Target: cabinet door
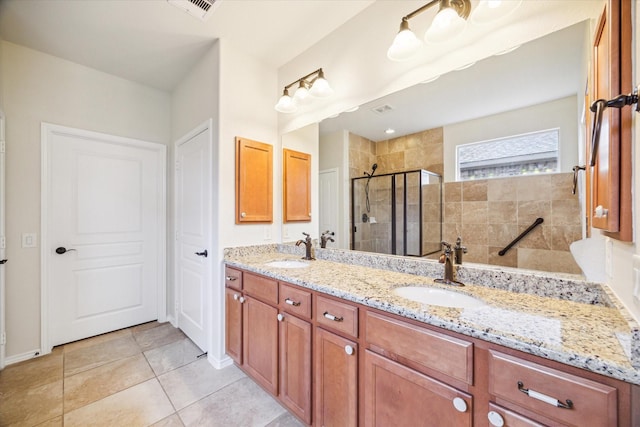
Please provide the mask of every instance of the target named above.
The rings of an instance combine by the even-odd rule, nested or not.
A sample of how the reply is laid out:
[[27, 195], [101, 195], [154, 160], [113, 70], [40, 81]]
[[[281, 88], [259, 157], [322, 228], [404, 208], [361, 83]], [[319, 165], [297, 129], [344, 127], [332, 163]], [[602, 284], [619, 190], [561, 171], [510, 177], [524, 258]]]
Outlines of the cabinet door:
[[454, 426], [459, 427], [472, 425], [472, 400], [471, 396], [445, 384], [404, 366], [366, 350], [365, 358], [364, 425], [369, 427], [378, 426], [382, 427], [393, 426]]
[[316, 364], [315, 377], [316, 425], [328, 427], [357, 427], [358, 394], [357, 377], [358, 367], [357, 344], [354, 342], [319, 328], [316, 328], [315, 349]]
[[297, 318], [289, 314], [282, 313], [278, 315], [280, 342], [280, 397], [283, 403], [296, 415], [308, 424], [311, 423], [312, 404], [311, 399], [311, 327], [310, 323]]
[[[610, 236], [621, 240], [632, 241], [631, 170], [631, 107], [619, 108], [607, 108], [603, 111], [600, 136], [595, 153], [596, 163], [590, 173], [593, 198], [590, 214], [593, 227], [612, 233]], [[609, 0], [599, 21], [594, 40], [593, 53], [592, 100], [604, 99], [609, 100], [622, 93], [629, 93], [631, 89], [631, 53], [630, 49], [631, 29], [630, 13], [631, 2], [616, 0]], [[594, 142], [591, 138], [587, 155], [589, 160], [594, 150]]]
[[311, 221], [311, 155], [291, 150], [284, 149], [283, 168], [283, 210], [284, 222], [301, 221]]
[[225, 288], [225, 342], [226, 352], [237, 364], [242, 365], [242, 304], [243, 298], [241, 292], [229, 288]]
[[274, 395], [277, 395], [278, 387], [278, 332], [277, 309], [247, 296], [243, 304], [243, 367], [252, 378]]
[[273, 222], [273, 204], [272, 200], [273, 186], [273, 147], [268, 144], [237, 137], [236, 142], [236, 224], [262, 222]]

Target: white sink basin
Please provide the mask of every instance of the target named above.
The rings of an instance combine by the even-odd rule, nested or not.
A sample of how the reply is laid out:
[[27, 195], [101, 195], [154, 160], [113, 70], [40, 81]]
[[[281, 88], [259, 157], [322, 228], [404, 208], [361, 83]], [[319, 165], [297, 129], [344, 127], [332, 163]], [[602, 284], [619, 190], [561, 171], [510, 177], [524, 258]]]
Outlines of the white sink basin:
[[283, 260], [281, 261], [274, 261], [266, 263], [265, 264], [266, 266], [280, 268], [304, 268], [309, 266], [309, 263], [304, 262], [295, 260]]
[[476, 298], [459, 292], [437, 288], [414, 286], [408, 286], [406, 287], [400, 287], [393, 290], [396, 295], [417, 302], [444, 307], [463, 308], [472, 308], [481, 306], [486, 304], [481, 300]]

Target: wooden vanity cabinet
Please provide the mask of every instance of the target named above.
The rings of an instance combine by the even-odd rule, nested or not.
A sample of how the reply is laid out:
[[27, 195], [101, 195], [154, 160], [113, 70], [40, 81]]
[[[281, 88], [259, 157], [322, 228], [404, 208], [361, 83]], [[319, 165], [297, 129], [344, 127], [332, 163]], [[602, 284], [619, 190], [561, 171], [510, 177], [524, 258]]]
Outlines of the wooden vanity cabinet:
[[243, 272], [238, 287], [237, 270], [227, 267], [225, 271], [225, 306], [226, 331], [225, 342], [227, 354], [255, 380], [267, 390], [276, 395], [278, 391], [278, 335], [277, 282], [273, 280], [247, 272]]
[[280, 399], [287, 408], [305, 423], [310, 424], [312, 420], [312, 340], [311, 305], [312, 297], [311, 292], [280, 282], [279, 285], [280, 311], [278, 315], [279, 325], [279, 338], [280, 342], [279, 355], [280, 383]]
[[242, 303], [244, 299], [242, 292], [242, 271], [231, 268], [227, 266], [225, 270], [225, 344], [226, 352], [234, 361], [237, 365], [242, 365]]
[[314, 347], [315, 351], [315, 425], [330, 427], [356, 427], [358, 423], [358, 361], [359, 347], [355, 341], [343, 337], [317, 326], [315, 333]]

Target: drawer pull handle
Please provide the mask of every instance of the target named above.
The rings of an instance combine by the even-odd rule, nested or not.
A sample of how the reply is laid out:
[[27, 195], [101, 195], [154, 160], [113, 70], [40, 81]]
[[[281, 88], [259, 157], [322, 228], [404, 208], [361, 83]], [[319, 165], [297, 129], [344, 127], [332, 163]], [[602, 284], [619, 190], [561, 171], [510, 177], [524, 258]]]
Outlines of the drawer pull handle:
[[299, 302], [294, 301], [288, 298], [286, 298], [285, 301], [285, 303], [296, 307], [301, 305], [301, 303]]
[[518, 390], [524, 393], [530, 397], [560, 408], [569, 409], [573, 409], [573, 402], [567, 399], [565, 404], [557, 399], [530, 389], [526, 389], [521, 381], [518, 381]]
[[324, 312], [323, 315], [326, 318], [337, 322], [341, 322], [343, 321], [343, 317], [338, 317], [327, 312]]
[[232, 276], [226, 276], [226, 280], [229, 281], [233, 281], [237, 280], [237, 278]]

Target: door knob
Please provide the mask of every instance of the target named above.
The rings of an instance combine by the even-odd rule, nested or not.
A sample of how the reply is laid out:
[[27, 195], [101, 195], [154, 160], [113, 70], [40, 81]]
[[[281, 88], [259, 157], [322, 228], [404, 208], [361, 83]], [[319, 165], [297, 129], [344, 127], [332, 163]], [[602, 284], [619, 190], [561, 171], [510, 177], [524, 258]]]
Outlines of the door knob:
[[70, 251], [76, 251], [76, 249], [67, 249], [64, 247], [59, 247], [55, 249], [55, 252], [58, 254], [63, 254]]
[[200, 252], [196, 252], [194, 253], [198, 256], [204, 256], [206, 258], [208, 255], [208, 253], [206, 249], [204, 251]]

